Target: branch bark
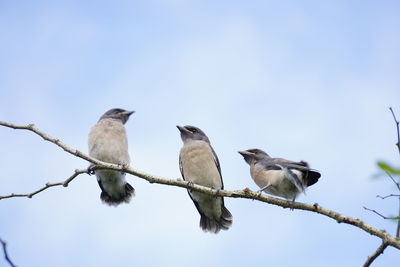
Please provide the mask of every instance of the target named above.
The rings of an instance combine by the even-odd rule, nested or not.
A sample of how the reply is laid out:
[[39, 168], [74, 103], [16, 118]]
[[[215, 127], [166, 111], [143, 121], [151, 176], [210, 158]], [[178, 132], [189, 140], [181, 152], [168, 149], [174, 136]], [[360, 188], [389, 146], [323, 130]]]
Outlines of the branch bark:
[[373, 262], [376, 258], [382, 254], [383, 254], [384, 250], [387, 248], [388, 244], [383, 241], [382, 243], [377, 249], [374, 253], [369, 256], [368, 256], [367, 260], [364, 264], [363, 266], [365, 267], [369, 267]]
[[16, 266], [11, 260], [8, 255], [7, 250], [7, 243], [1, 239], [0, 238], [0, 243], [2, 244], [4, 256], [6, 261], [8, 262], [11, 267], [16, 267]]
[[377, 195], [376, 197], [383, 199], [385, 199], [391, 197], [400, 197], [400, 194], [390, 194], [385, 196]]
[[[389, 108], [392, 114], [394, 121], [396, 125], [397, 135], [397, 141], [396, 145], [400, 155], [400, 123], [397, 119], [392, 107]], [[398, 238], [400, 237], [400, 219], [397, 224], [396, 235], [397, 239]], [[396, 185], [400, 192], [400, 184], [396, 182], [390, 174], [388, 174], [393, 181]], [[400, 216], [400, 203], [399, 205], [399, 218]], [[399, 198], [399, 204], [400, 202], [400, 196]]]
[[49, 182], [45, 184], [45, 186], [31, 193], [21, 194], [15, 194], [13, 193], [9, 195], [4, 196], [0, 196], [0, 200], [3, 199], [15, 197], [24, 197], [31, 198], [35, 195], [51, 187], [60, 186], [67, 187], [71, 181], [77, 177], [79, 175], [84, 173], [88, 173], [90, 170], [90, 168], [86, 169], [78, 170], [75, 170], [74, 174], [64, 181], [60, 182], [52, 183]]
[[[323, 215], [341, 223], [352, 225], [364, 231], [381, 239], [387, 246], [391, 246], [400, 249], [400, 239], [392, 236], [385, 231], [374, 227], [357, 218], [353, 218], [325, 208], [316, 203], [314, 204], [308, 204], [283, 200], [254, 192], [247, 188], [243, 190], [215, 190], [211, 188], [189, 183], [180, 179], [168, 179], [144, 173], [130, 167], [103, 162], [93, 158], [75, 149], [70, 148], [63, 143], [58, 139], [53, 138], [41, 131], [32, 124], [26, 126], [16, 125], [9, 123], [0, 121], [0, 125], [11, 128], [16, 129], [28, 130], [33, 132], [40, 136], [45, 140], [55, 144], [67, 152], [94, 164], [90, 169], [106, 169], [122, 171], [146, 180], [151, 183], [155, 183], [160, 184], [181, 187], [210, 195], [235, 198], [243, 198], [260, 201], [285, 208], [305, 210], [317, 213]], [[88, 170], [77, 170], [70, 178], [63, 182], [48, 185], [30, 194], [14, 194], [2, 198], [8, 198], [22, 195], [26, 197], [32, 194], [36, 194], [53, 186], [60, 185], [64, 185], [66, 181], [70, 180], [83, 173], [87, 173]]]
[[396, 125], [397, 135], [397, 141], [396, 145], [398, 149], [400, 155], [400, 123], [397, 119], [395, 115], [392, 107], [391, 107], [389, 108], [392, 114], [394, 121]]

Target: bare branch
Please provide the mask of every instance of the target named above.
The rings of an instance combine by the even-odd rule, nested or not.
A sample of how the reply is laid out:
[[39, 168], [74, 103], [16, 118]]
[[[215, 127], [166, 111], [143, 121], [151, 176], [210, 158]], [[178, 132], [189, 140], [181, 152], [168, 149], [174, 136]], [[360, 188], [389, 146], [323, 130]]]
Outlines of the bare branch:
[[390, 194], [386, 196], [382, 196], [378, 195], [375, 197], [379, 198], [384, 199], [391, 197], [400, 197], [400, 194]]
[[13, 193], [9, 195], [4, 196], [0, 196], [0, 200], [3, 199], [17, 197], [24, 197], [31, 198], [35, 195], [47, 189], [52, 187], [59, 186], [67, 187], [71, 181], [77, 177], [79, 175], [84, 173], [88, 173], [89, 169], [88, 167], [88, 169], [76, 170], [75, 170], [74, 174], [64, 181], [55, 183], [46, 183], [45, 186], [31, 193], [21, 194], [15, 194]]
[[345, 223], [359, 228], [370, 234], [378, 237], [386, 242], [390, 246], [400, 249], [400, 240], [390, 235], [383, 230], [380, 230], [363, 222], [362, 220], [343, 215], [337, 212], [324, 208], [318, 204], [308, 204], [297, 202], [293, 202], [264, 195], [254, 192], [247, 188], [243, 190], [236, 190], [232, 191], [226, 190], [216, 190], [211, 188], [189, 183], [180, 179], [167, 179], [144, 173], [127, 166], [122, 166], [104, 162], [97, 160], [77, 150], [70, 148], [57, 139], [55, 139], [42, 132], [31, 124], [27, 126], [19, 126], [4, 122], [0, 122], [0, 125], [15, 129], [23, 129], [31, 131], [37, 134], [46, 140], [55, 144], [67, 152], [81, 158], [94, 164], [94, 165], [91, 169], [107, 169], [121, 171], [144, 179], [151, 183], [156, 183], [166, 185], [181, 187], [210, 195], [235, 198], [243, 198], [255, 200], [286, 208], [305, 210], [317, 213], [331, 218], [339, 223]]
[[[394, 112], [392, 107], [389, 108], [391, 112], [396, 125], [397, 135], [397, 141], [396, 145], [398, 149], [400, 155], [400, 131], [399, 126], [400, 122], [397, 119]], [[397, 224], [396, 237], [399, 238], [400, 236], [400, 219]], [[389, 176], [396, 185], [399, 191], [400, 191], [400, 184], [396, 182], [390, 174], [388, 174]], [[399, 207], [399, 218], [400, 216], [400, 205]], [[400, 197], [399, 200], [400, 202]]]
[[396, 218], [390, 217], [388, 217], [381, 214], [375, 210], [371, 209], [368, 208], [364, 206], [363, 208], [366, 210], [370, 211], [376, 214], [382, 218], [385, 219], [394, 219]]
[[386, 172], [386, 173], [390, 178], [396, 186], [400, 192], [400, 183], [397, 182], [389, 172]]
[[363, 266], [366, 267], [370, 266], [376, 258], [382, 254], [383, 254], [384, 250], [387, 248], [388, 244], [384, 241], [382, 243], [377, 249], [374, 253], [369, 256], [368, 256], [367, 260], [364, 264]]
[[396, 145], [398, 148], [400, 154], [400, 131], [399, 126], [400, 122], [397, 119], [391, 106], [390, 108], [389, 108], [391, 112], [396, 125], [397, 133], [397, 141]]
[[[399, 240], [400, 236], [400, 220], [399, 219], [397, 225], [396, 234], [396, 236]], [[399, 218], [400, 218], [400, 207], [400, 203], [399, 203]], [[399, 202], [400, 202], [400, 198], [399, 196]]]
[[31, 131], [42, 137], [43, 139], [52, 143], [53, 143], [61, 148], [65, 151], [75, 156], [79, 157], [95, 164], [101, 163], [101, 161], [96, 160], [81, 152], [75, 149], [71, 149], [58, 139], [52, 137], [41, 131], [32, 124], [27, 125], [25, 126], [21, 125], [17, 125], [1, 121], [0, 120], [0, 125], [3, 126], [14, 129], [19, 129]]
[[2, 244], [4, 256], [6, 261], [10, 264], [11, 267], [16, 267], [15, 263], [14, 265], [13, 263], [9, 257], [7, 251], [7, 243], [1, 239], [0, 238], [0, 243]]
[[368, 207], [362, 207], [366, 210], [370, 211], [374, 213], [380, 217], [386, 220], [397, 220], [398, 217], [388, 217], [384, 215], [381, 214], [375, 210], [367, 208]]

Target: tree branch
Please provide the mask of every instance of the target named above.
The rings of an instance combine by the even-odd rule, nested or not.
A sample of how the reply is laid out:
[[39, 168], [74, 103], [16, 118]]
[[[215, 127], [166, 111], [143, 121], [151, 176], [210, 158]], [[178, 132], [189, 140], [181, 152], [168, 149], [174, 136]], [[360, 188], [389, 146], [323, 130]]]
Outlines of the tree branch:
[[398, 220], [399, 217], [388, 217], [381, 214], [375, 210], [371, 209], [368, 208], [364, 206], [363, 208], [366, 210], [370, 211], [374, 213], [382, 218], [388, 220], [386, 219], [393, 220]]
[[[396, 145], [398, 149], [400, 155], [400, 131], [399, 126], [400, 122], [398, 121], [392, 108], [391, 106], [390, 108], [389, 108], [392, 114], [394, 121], [396, 125], [397, 135], [397, 141]], [[397, 239], [398, 238], [400, 237], [400, 219], [397, 224], [396, 235]], [[400, 192], [400, 184], [396, 182], [390, 174], [388, 174], [389, 176], [396, 185]], [[400, 216], [400, 204], [399, 206], [399, 218]], [[399, 203], [400, 201], [400, 196], [399, 198]]]
[[[390, 235], [383, 230], [380, 230], [363, 222], [362, 220], [343, 215], [337, 212], [324, 208], [318, 204], [308, 204], [297, 202], [293, 202], [264, 195], [254, 192], [247, 188], [243, 190], [236, 190], [232, 191], [226, 190], [216, 190], [211, 188], [189, 183], [180, 179], [167, 179], [144, 173], [127, 166], [122, 166], [104, 162], [97, 160], [77, 150], [70, 148], [57, 139], [55, 139], [42, 132], [32, 124], [25, 126], [20, 126], [0, 121], [0, 125], [15, 129], [22, 129], [31, 131], [37, 134], [46, 140], [57, 145], [67, 152], [81, 158], [94, 164], [91, 170], [100, 169], [107, 169], [121, 171], [144, 179], [151, 183], [155, 183], [180, 187], [192, 190], [210, 195], [235, 198], [243, 198], [255, 200], [286, 208], [305, 210], [317, 213], [333, 219], [339, 223], [349, 224], [359, 228], [372, 235], [376, 236], [385, 241], [387, 245], [400, 249], [400, 240]], [[84, 173], [82, 169], [79, 174]], [[65, 182], [59, 183], [64, 184]]]
[[365, 267], [369, 267], [372, 263], [379, 255], [383, 254], [384, 250], [387, 248], [388, 244], [384, 241], [382, 243], [374, 253], [369, 256], [368, 256], [367, 260], [364, 264], [363, 266]]
[[400, 191], [400, 183], [397, 182], [389, 172], [386, 172], [386, 173], [396, 186], [399, 191]]
[[390, 194], [385, 196], [377, 195], [376, 197], [383, 199], [385, 199], [391, 197], [400, 197], [400, 194]]
[[45, 186], [31, 193], [21, 194], [15, 194], [13, 193], [9, 195], [1, 196], [0, 195], [0, 200], [3, 199], [15, 197], [24, 197], [31, 198], [35, 195], [51, 187], [60, 186], [67, 187], [71, 181], [77, 177], [79, 175], [84, 173], [88, 173], [90, 170], [88, 167], [87, 169], [77, 170], [75, 170], [74, 174], [69, 177], [69, 178], [62, 182], [51, 183], [49, 182], [45, 184]]
[[391, 106], [390, 108], [389, 108], [391, 112], [396, 125], [397, 133], [397, 141], [396, 146], [398, 147], [399, 153], [400, 155], [400, 131], [399, 126], [400, 122], [397, 119]]
[[[400, 236], [400, 220], [399, 219], [397, 225], [396, 234], [396, 236], [399, 240]], [[400, 218], [400, 207], [400, 203], [399, 203], [399, 218]], [[399, 202], [400, 202], [400, 198], [399, 196]]]
[[0, 238], [0, 243], [2, 244], [4, 256], [6, 261], [10, 264], [11, 267], [16, 267], [16, 264], [15, 266], [9, 257], [7, 251], [7, 243]]

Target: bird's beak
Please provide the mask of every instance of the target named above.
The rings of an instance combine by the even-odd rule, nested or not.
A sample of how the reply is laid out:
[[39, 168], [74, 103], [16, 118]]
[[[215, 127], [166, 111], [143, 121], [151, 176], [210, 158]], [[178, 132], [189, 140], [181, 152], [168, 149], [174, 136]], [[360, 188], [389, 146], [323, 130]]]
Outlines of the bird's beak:
[[184, 127], [177, 125], [176, 127], [178, 128], [181, 133], [184, 133], [191, 134], [193, 133]]
[[248, 156], [253, 155], [255, 154], [247, 151], [239, 151], [237, 152], [243, 156]]
[[134, 113], [136, 112], [134, 111], [126, 111], [119, 113], [123, 115], [128, 115], [129, 116], [133, 114]]

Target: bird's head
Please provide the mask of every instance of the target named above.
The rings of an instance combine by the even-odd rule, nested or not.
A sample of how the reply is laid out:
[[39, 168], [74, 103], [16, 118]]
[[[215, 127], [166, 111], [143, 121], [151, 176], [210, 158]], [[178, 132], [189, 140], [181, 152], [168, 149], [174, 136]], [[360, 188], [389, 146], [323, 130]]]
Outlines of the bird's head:
[[249, 150], [239, 151], [237, 152], [242, 155], [245, 161], [249, 164], [256, 162], [260, 160], [270, 158], [270, 156], [264, 151], [260, 149], [247, 149]]
[[208, 138], [204, 132], [200, 129], [194, 126], [187, 125], [185, 126], [177, 126], [181, 134], [181, 138], [183, 142], [190, 140], [199, 140], [204, 141], [208, 143], [210, 143], [209, 139]]
[[129, 117], [136, 111], [127, 111], [123, 109], [118, 108], [114, 108], [109, 110], [101, 116], [99, 120], [105, 119], [109, 118], [119, 120], [124, 124], [128, 121]]

